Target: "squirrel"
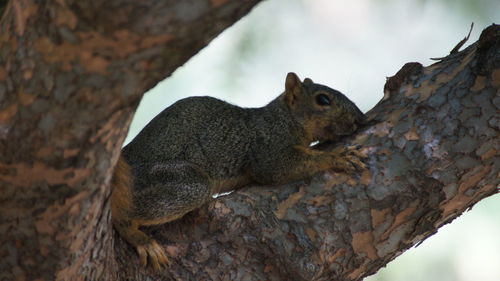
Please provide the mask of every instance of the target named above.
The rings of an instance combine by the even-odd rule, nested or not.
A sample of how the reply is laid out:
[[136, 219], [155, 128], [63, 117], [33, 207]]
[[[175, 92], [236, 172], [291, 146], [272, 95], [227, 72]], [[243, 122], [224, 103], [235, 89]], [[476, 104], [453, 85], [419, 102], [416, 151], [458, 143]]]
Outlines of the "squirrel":
[[356, 105], [340, 92], [323, 85], [317, 84], [307, 77], [302, 83], [296, 73], [288, 73], [285, 83], [285, 91], [266, 106], [259, 108], [242, 108], [211, 97], [191, 97], [180, 100], [157, 115], [122, 151], [114, 172], [112, 182], [111, 208], [113, 225], [123, 239], [135, 247], [143, 265], [151, 264], [156, 270], [170, 263], [162, 246], [138, 228], [170, 222], [199, 207], [211, 199], [212, 195], [237, 189], [250, 183], [272, 185], [278, 185], [308, 178], [321, 171], [332, 170], [351, 172], [366, 167], [362, 160], [365, 156], [355, 147], [344, 147], [330, 151], [320, 151], [311, 146], [312, 141], [322, 143], [336, 140], [341, 136], [352, 134], [360, 125], [364, 124], [366, 118]]

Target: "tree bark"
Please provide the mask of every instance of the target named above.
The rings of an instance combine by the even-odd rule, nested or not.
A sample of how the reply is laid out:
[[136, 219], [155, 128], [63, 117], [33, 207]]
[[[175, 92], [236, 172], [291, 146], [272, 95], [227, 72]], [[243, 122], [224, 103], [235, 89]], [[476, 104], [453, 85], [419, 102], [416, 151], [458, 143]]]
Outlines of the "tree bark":
[[108, 200], [110, 192], [108, 184], [132, 115], [143, 93], [170, 74], [203, 47], [220, 32], [246, 14], [260, 0], [229, 1], [225, 0], [143, 1], [121, 0], [66, 0], [50, 1], [17, 0], [0, 2], [0, 11], [4, 11], [0, 23], [0, 280], [117, 280], [119, 276], [113, 250], [113, 239]]
[[0, 23], [0, 279], [13, 280], [357, 280], [373, 273], [408, 248], [420, 242], [480, 200], [498, 192], [500, 167], [499, 150], [500, 26], [493, 25], [484, 30], [478, 42], [428, 67], [415, 63], [408, 64], [386, 82], [384, 99], [368, 113], [372, 123], [339, 145], [360, 145], [368, 157], [368, 169], [353, 175], [330, 172], [319, 175], [310, 180], [278, 187], [249, 187], [218, 198], [177, 222], [145, 229], [165, 246], [174, 263], [160, 273], [140, 266], [134, 250], [112, 231], [108, 203], [110, 175], [133, 112], [142, 93], [167, 76], [225, 28], [249, 11], [258, 1], [191, 0], [187, 1], [45, 1], [18, 0], [9, 2]]

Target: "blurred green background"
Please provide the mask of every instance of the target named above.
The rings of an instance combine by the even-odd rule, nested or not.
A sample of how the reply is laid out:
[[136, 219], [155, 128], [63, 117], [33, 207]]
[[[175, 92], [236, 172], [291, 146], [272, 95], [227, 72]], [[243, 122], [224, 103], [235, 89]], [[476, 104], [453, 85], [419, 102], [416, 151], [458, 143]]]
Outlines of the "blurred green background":
[[[394, 75], [406, 62], [416, 61], [428, 66], [432, 61], [428, 58], [445, 56], [468, 33], [471, 22], [476, 24], [467, 45], [476, 41], [481, 31], [493, 22], [500, 23], [500, 0], [410, 0], [406, 1], [386, 0], [269, 0], [261, 3], [247, 16], [223, 33], [170, 77], [145, 94], [132, 123], [126, 143], [131, 140], [150, 119], [177, 100], [188, 96], [201, 95], [210, 95], [244, 107], [263, 106], [283, 91], [286, 72], [294, 71], [302, 78], [309, 77], [316, 82], [328, 85], [344, 93], [364, 111], [371, 109], [381, 98], [386, 77]], [[407, 251], [376, 274], [366, 279], [372, 281], [404, 280], [409, 281], [500, 281], [500, 195], [482, 201], [471, 210], [440, 230], [418, 247]]]

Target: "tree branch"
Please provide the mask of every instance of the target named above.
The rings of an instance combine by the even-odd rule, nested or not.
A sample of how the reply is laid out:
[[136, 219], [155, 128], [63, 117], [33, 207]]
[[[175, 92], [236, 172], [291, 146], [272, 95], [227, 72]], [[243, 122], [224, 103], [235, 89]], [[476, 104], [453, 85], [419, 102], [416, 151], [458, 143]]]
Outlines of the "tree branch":
[[249, 187], [216, 199], [200, 210], [176, 222], [161, 226], [148, 228], [147, 231], [164, 245], [174, 261], [171, 267], [160, 274], [139, 266], [133, 249], [116, 236], [116, 254], [122, 277], [131, 276], [137, 280], [359, 280], [375, 272], [410, 247], [421, 242], [482, 199], [498, 192], [500, 165], [498, 153], [500, 66], [500, 26], [492, 25], [483, 31], [479, 41], [462, 51], [452, 54], [438, 63], [425, 67], [417, 63], [406, 64], [395, 76], [387, 80], [384, 98], [367, 114], [373, 123], [345, 141], [341, 145], [360, 145], [369, 157], [369, 169], [354, 175], [326, 173], [307, 181], [278, 187]]

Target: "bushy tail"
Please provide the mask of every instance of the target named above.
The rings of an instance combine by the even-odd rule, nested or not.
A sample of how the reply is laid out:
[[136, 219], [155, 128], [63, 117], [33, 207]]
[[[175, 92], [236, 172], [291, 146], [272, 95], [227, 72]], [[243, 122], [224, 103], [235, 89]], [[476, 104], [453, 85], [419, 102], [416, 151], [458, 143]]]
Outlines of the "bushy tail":
[[112, 185], [111, 205], [112, 215], [113, 221], [117, 221], [125, 219], [129, 216], [129, 214], [133, 207], [132, 188], [133, 181], [130, 167], [127, 163], [122, 155], [120, 155], [113, 174]]

